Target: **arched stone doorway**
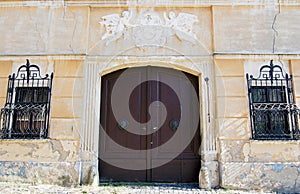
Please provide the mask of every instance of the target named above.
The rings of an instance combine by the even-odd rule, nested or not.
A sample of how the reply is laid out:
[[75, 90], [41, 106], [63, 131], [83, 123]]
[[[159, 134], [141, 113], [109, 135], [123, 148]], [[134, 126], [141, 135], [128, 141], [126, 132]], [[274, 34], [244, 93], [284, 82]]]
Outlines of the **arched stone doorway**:
[[186, 72], [197, 77], [199, 83], [198, 88], [199, 104], [198, 110], [200, 113], [200, 121], [201, 146], [199, 152], [201, 155], [201, 169], [199, 175], [199, 181], [200, 187], [206, 188], [219, 185], [219, 174], [217, 156], [217, 144], [214, 117], [215, 119], [215, 103], [215, 98], [214, 81], [213, 76], [214, 74], [213, 63], [210, 58], [205, 57], [201, 58], [190, 59], [185, 57], [175, 57], [170, 59], [169, 57], [159, 58], [128, 57], [124, 62], [123, 57], [118, 57], [108, 60], [105, 58], [94, 58], [90, 57], [85, 64], [85, 93], [84, 110], [82, 114], [83, 118], [81, 133], [80, 158], [80, 176], [79, 181], [82, 183], [93, 183], [98, 184], [99, 180], [99, 173], [98, 169], [99, 163], [99, 133], [100, 119], [102, 116], [100, 112], [101, 96], [101, 81], [102, 77], [110, 73], [126, 68], [151, 66], [154, 67], [163, 67], [181, 72]]
[[[101, 83], [101, 113], [100, 123], [104, 131], [100, 131], [99, 144], [99, 173], [100, 181], [127, 181], [150, 182], [198, 182], [198, 177], [200, 169], [200, 139], [199, 106], [198, 99], [199, 89], [198, 77], [176, 70], [168, 68], [146, 66], [148, 67], [137, 67], [126, 69], [122, 69], [102, 76]], [[127, 149], [123, 150], [114, 147], [115, 143]], [[114, 91], [118, 84], [124, 84], [118, 91]], [[113, 102], [113, 94], [117, 95], [117, 102]], [[113, 103], [118, 103], [114, 110]], [[129, 95], [127, 103], [126, 92]], [[135, 87], [129, 87], [131, 83]], [[178, 139], [172, 142], [172, 138]], [[128, 112], [123, 110], [129, 108]], [[128, 81], [127, 85], [123, 83]]]

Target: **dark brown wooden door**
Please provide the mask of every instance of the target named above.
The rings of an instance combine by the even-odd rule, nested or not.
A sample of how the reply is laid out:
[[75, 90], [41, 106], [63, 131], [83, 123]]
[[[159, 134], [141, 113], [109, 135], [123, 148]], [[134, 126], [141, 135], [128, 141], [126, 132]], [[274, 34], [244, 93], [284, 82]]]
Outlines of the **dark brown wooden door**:
[[[100, 131], [100, 140], [99, 144], [100, 150], [99, 169], [100, 181], [127, 181], [150, 182], [198, 182], [198, 175], [200, 168], [200, 158], [199, 154], [200, 140], [199, 127], [185, 150], [179, 153], [176, 146], [165, 149], [160, 149], [161, 146], [166, 144], [178, 132], [176, 129], [176, 124], [180, 123], [182, 112], [178, 91], [181, 99], [185, 97], [185, 100], [190, 102], [188, 106], [194, 107], [196, 103], [192, 102], [190, 83], [198, 95], [198, 78], [189, 74], [183, 76], [174, 70], [166, 68], [150, 67], [131, 68], [130, 73], [126, 76], [130, 77], [130, 80], [137, 83], [130, 95], [129, 102], [129, 107], [131, 115], [123, 115], [124, 119], [124, 125], [130, 129], [130, 123], [127, 123], [126, 117], [132, 116], [140, 125], [137, 130], [146, 130], [148, 135], [140, 135], [131, 133], [127, 130], [122, 128], [115, 117], [111, 106], [112, 92], [114, 86], [119, 77], [125, 70], [120, 70], [106, 75], [102, 77], [101, 113], [100, 121], [104, 131]], [[131, 153], [118, 151], [115, 150], [113, 144], [106, 139], [109, 138], [119, 145], [136, 151]], [[123, 164], [131, 164], [134, 166], [143, 166], [147, 168], [143, 169], [122, 169]], [[191, 126], [187, 125], [184, 133], [188, 133]], [[162, 161], [170, 161], [165, 164], [159, 165]], [[168, 111], [164, 118], [164, 110]], [[167, 83], [172, 83], [172, 89]], [[173, 89], [175, 85], [177, 94]], [[174, 160], [174, 154], [178, 156]], [[153, 108], [149, 110], [150, 105]]]

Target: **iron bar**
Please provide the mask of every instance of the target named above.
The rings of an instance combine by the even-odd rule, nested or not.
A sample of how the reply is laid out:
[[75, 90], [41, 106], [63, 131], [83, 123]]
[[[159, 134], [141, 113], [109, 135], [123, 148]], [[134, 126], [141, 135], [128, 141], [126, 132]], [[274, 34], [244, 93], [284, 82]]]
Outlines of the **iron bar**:
[[45, 77], [40, 76], [40, 68], [36, 65], [31, 64], [27, 58], [25, 65], [20, 66], [16, 74], [13, 74], [8, 77], [8, 84], [6, 102], [4, 108], [1, 109], [0, 114], [0, 138], [5, 139], [36, 139], [47, 138], [49, 125], [51, 95], [53, 78], [53, 72], [50, 77], [47, 73]]

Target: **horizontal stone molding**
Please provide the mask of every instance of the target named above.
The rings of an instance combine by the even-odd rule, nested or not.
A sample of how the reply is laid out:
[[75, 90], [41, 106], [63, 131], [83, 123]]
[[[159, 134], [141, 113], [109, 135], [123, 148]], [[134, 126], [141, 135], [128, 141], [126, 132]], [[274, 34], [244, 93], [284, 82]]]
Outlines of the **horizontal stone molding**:
[[[242, 0], [238, 1], [234, 0], [190, 0], [186, 1], [180, 0], [167, 0], [161, 1], [149, 0], [145, 1], [119, 0], [106, 1], [100, 0], [90, 0], [82, 1], [84, 0], [79, 1], [71, 0], [59, 0], [55, 1], [28, 1], [24, 2], [8, 1], [4, 1], [0, 2], [0, 5], [5, 6], [51, 6], [55, 7], [68, 5], [79, 6], [89, 5], [98, 6], [154, 6], [152, 5], [159, 6], [164, 6], [168, 5], [177, 6], [197, 6], [220, 5], [226, 5], [230, 6], [235, 5], [279, 5], [278, 1], [260, 0], [251, 0], [253, 1]], [[297, 1], [291, 0], [287, 0], [280, 3], [282, 5], [299, 5], [300, 3]]]

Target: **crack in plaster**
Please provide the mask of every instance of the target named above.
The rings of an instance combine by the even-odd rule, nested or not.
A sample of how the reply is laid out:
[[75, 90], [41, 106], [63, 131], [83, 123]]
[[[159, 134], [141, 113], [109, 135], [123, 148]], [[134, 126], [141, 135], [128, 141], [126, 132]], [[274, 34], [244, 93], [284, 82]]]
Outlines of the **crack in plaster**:
[[276, 37], [278, 36], [278, 32], [276, 28], [275, 27], [275, 23], [276, 25], [277, 18], [281, 12], [281, 5], [280, 0], [277, 1], [279, 8], [278, 6], [278, 11], [275, 15], [273, 19], [272, 27], [273, 33], [273, 40], [272, 49], [272, 53], [275, 53], [275, 51]]

